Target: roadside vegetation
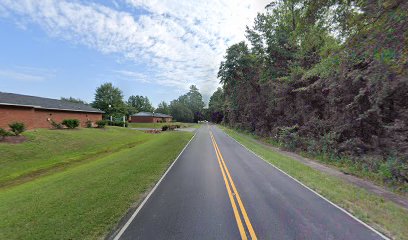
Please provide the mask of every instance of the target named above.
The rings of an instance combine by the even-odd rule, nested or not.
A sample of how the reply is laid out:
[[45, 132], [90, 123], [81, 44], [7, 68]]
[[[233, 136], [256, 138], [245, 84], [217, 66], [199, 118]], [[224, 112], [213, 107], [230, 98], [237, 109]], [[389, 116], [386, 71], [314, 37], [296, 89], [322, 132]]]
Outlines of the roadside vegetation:
[[386, 235], [398, 239], [408, 239], [408, 232], [406, 226], [408, 226], [408, 211], [399, 206], [376, 195], [372, 194], [361, 188], [356, 187], [337, 178], [326, 174], [311, 168], [291, 158], [275, 152], [263, 145], [253, 141], [254, 136], [238, 132], [229, 128], [221, 127], [226, 133], [251, 150], [262, 157], [266, 160], [300, 181], [317, 192], [321, 194], [333, 202], [344, 208], [363, 221], [367, 223]]
[[401, 192], [408, 192], [408, 70], [406, 66], [407, 50], [408, 1], [389, 0], [379, 1], [275, 1], [268, 4], [266, 13], [261, 13], [256, 17], [253, 27], [246, 30], [247, 42], [236, 43], [228, 48], [218, 73], [222, 87], [217, 90], [210, 99], [209, 110], [213, 122], [222, 122], [234, 128], [238, 128], [255, 134], [288, 150], [303, 152], [330, 163], [346, 166], [354, 174], [377, 179]]
[[[101, 239], [115, 227], [121, 217], [133, 206], [141, 200], [143, 194], [153, 186], [186, 144], [193, 134], [185, 132], [170, 132], [158, 134], [149, 134], [123, 129], [109, 128], [105, 131], [98, 129], [82, 129], [78, 131], [58, 131], [42, 130], [28, 132], [31, 139], [36, 138], [35, 142], [29, 142], [18, 145], [0, 145], [2, 154], [6, 149], [7, 158], [2, 156], [2, 166], [8, 166], [6, 172], [20, 173], [27, 166], [33, 170], [37, 162], [39, 166], [58, 161], [51, 156], [56, 156], [58, 160], [71, 161], [88, 156], [93, 153], [92, 160], [40, 178], [15, 186], [0, 189], [0, 239]], [[26, 145], [27, 150], [19, 147]], [[79, 149], [75, 153], [72, 149]], [[115, 151], [122, 147], [121, 151]]]

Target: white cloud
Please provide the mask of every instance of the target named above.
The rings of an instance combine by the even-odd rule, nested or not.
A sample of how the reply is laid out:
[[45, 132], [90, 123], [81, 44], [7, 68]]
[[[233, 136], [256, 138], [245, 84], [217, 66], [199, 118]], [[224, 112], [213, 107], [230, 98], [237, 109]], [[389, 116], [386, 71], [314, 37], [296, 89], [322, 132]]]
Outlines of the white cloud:
[[112, 72], [120, 76], [120, 78], [126, 80], [139, 82], [146, 83], [150, 83], [149, 76], [148, 76], [145, 74], [138, 72], [131, 71], [127, 70], [115, 70]]
[[[4, 0], [0, 2], [0, 15], [7, 18], [14, 18], [15, 22], [21, 23], [22, 18], [39, 25], [48, 32], [51, 36], [61, 38], [96, 49], [105, 54], [119, 54], [130, 60], [148, 65], [151, 79], [160, 84], [173, 86], [186, 90], [190, 84], [197, 84], [200, 89], [207, 97], [218, 85], [217, 73], [219, 64], [228, 46], [244, 39], [245, 25], [251, 25], [257, 12], [263, 11], [265, 6], [270, 0], [247, 1], [225, 0], [196, 0], [192, 1], [168, 0], [126, 0], [125, 4], [116, 4], [114, 9], [95, 3], [87, 3], [50, 0], [27, 0], [23, 1]], [[131, 71], [122, 71], [116, 73], [136, 79], [147, 79], [147, 77]], [[132, 15], [136, 10], [144, 10], [145, 14], [137, 16]], [[118, 6], [127, 6], [127, 9], [118, 10]]]
[[55, 77], [56, 71], [54, 70], [44, 69], [40, 68], [24, 67], [18, 66], [20, 67], [14, 67], [10, 69], [0, 69], [0, 79], [12, 80], [28, 82], [40, 82], [45, 81], [54, 77]]

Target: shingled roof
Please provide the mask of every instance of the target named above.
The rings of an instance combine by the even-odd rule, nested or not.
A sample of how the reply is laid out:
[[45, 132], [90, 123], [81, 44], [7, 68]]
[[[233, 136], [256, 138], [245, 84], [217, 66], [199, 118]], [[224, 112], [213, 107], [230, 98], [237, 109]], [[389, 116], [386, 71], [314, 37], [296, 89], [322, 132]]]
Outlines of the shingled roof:
[[166, 114], [160, 113], [154, 113], [154, 116], [152, 112], [140, 112], [132, 115], [130, 116], [146, 117], [153, 117], [168, 118], [173, 117], [171, 116]]
[[0, 92], [0, 105], [17, 106], [30, 107], [42, 109], [58, 110], [65, 111], [91, 112], [104, 113], [103, 111], [94, 108], [88, 105], [80, 103], [74, 103], [66, 101], [54, 99], [32, 96], [17, 94]]

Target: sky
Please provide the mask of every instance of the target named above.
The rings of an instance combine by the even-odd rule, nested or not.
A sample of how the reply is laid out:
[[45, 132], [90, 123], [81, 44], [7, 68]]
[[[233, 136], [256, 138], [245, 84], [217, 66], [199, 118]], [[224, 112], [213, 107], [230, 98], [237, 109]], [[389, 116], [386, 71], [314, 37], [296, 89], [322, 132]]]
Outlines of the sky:
[[187, 92], [190, 85], [196, 84], [206, 102], [218, 86], [217, 72], [226, 50], [232, 44], [245, 40], [245, 28], [252, 25], [257, 13], [262, 12], [270, 0], [150, 0], [70, 0], [0, 0], [0, 91], [24, 94], [52, 98], [73, 97], [92, 102], [96, 88], [106, 82], [111, 82], [123, 92], [126, 101], [130, 95], [140, 95], [147, 96], [155, 106], [162, 101], [168, 102]]

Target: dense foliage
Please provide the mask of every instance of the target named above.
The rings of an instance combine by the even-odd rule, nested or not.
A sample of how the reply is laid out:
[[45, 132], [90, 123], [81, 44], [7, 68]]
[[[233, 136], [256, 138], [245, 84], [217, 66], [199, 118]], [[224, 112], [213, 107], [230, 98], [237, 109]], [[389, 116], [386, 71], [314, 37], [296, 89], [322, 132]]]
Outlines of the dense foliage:
[[106, 124], [107, 126], [107, 121], [105, 120], [99, 120], [95, 122], [97, 123], [96, 124], [98, 128], [105, 128]]
[[248, 43], [240, 42], [229, 47], [219, 69], [219, 76], [222, 86], [213, 96], [210, 101], [211, 114], [222, 113], [224, 123], [276, 140], [288, 148], [301, 150], [338, 160], [351, 159], [355, 165], [365, 171], [374, 172], [381, 172], [385, 180], [403, 183], [408, 183], [408, 76], [407, 72], [408, 46], [408, 2], [400, 0], [359, 1], [323, 0], [319, 1], [299, 0], [273, 1], [267, 8], [267, 13], [257, 15], [253, 28], [247, 28], [246, 35]]
[[73, 129], [79, 127], [80, 123], [81, 122], [77, 119], [65, 119], [60, 123], [70, 129]]
[[204, 118], [203, 113], [204, 104], [202, 96], [198, 89], [195, 85], [192, 85], [187, 93], [174, 100], [170, 102], [169, 109], [171, 114], [175, 120], [183, 122], [196, 122]]
[[128, 102], [127, 101], [129, 115], [140, 112], [153, 112], [154, 110], [154, 108], [151, 103], [147, 96], [138, 96], [140, 95], [133, 96], [133, 95], [129, 97]]
[[114, 87], [112, 83], [105, 83], [96, 89], [94, 103], [93, 101], [92, 106], [105, 112], [105, 116], [122, 116], [127, 113], [127, 108], [123, 100], [123, 95], [122, 91], [118, 88]]
[[12, 132], [17, 136], [19, 135], [26, 130], [25, 124], [21, 122], [14, 122], [10, 124], [9, 125], [9, 126]]
[[163, 101], [159, 103], [157, 108], [156, 108], [155, 112], [160, 113], [166, 114], [170, 114], [170, 110], [169, 105], [165, 102]]

